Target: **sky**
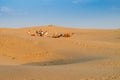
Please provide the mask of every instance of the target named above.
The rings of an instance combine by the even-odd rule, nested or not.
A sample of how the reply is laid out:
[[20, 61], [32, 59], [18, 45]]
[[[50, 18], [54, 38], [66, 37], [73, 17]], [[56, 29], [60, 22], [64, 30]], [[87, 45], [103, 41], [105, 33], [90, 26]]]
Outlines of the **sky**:
[[0, 27], [6, 27], [13, 28], [24, 27], [37, 26], [52, 25], [69, 27], [82, 28], [91, 28], [110, 29], [120, 29], [120, 0], [0, 0]]

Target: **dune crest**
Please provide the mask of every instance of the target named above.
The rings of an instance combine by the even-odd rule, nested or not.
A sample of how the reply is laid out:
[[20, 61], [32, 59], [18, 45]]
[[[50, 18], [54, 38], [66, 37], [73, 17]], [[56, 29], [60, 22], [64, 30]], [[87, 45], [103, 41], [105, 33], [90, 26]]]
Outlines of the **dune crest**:
[[[25, 28], [11, 29], [5, 28], [1, 28], [0, 31], [0, 80], [14, 80], [12, 79], [19, 80], [70, 80], [119, 80], [120, 78], [120, 68], [119, 70], [120, 64], [120, 30], [107, 30], [87, 29], [78, 29], [61, 27], [53, 26], [49, 25], [51, 26], [44, 26], [38, 27], [40, 26]], [[37, 35], [36, 34], [36, 31], [38, 31], [41, 29], [44, 31], [48, 31], [47, 36], [42, 37]], [[56, 34], [54, 33], [61, 34], [63, 34], [58, 38], [52, 38], [53, 34]], [[34, 36], [30, 34], [35, 34]], [[8, 75], [8, 77], [4, 76]]]

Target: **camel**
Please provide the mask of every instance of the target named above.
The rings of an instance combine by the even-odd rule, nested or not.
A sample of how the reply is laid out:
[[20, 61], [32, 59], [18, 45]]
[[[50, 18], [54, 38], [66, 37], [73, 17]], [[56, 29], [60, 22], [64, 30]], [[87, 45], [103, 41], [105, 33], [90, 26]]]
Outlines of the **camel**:
[[71, 37], [74, 33], [69, 34], [71, 33], [66, 33], [62, 35], [64, 36], [62, 37]]
[[48, 32], [46, 30], [43, 34], [43, 36], [47, 36], [48, 34]]
[[53, 34], [52, 38], [59, 38], [63, 36], [63, 34]]
[[65, 37], [70, 37], [75, 33], [70, 33], [60, 34], [54, 33], [56, 34], [53, 34], [52, 38], [56, 38]]
[[37, 36], [35, 34], [31, 34], [31, 36]]
[[35, 34], [30, 32], [29, 30], [27, 33], [28, 34], [32, 36], [37, 36]]

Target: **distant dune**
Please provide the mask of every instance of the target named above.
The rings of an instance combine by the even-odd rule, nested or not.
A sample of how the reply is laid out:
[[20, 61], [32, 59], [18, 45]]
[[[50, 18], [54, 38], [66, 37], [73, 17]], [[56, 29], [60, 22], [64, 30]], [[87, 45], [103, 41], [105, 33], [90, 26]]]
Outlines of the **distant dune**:
[[[21, 28], [14, 28], [16, 29], [8, 28], [0, 28], [0, 80], [120, 80], [120, 30], [118, 29], [114, 30], [84, 29], [67, 28], [63, 27], [55, 26], [35, 26], [37, 27]], [[48, 31], [48, 35], [43, 37], [40, 36], [35, 33], [40, 30], [44, 31]], [[51, 37], [55, 34], [61, 34], [60, 38], [55, 38]], [[70, 37], [63, 37], [64, 34], [70, 34]]]

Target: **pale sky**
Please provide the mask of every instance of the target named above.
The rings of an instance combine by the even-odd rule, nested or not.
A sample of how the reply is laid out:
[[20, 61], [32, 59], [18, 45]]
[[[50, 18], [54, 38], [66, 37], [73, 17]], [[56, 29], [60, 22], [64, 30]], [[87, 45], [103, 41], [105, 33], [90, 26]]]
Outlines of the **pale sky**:
[[54, 25], [69, 27], [86, 28], [90, 28], [111, 29], [115, 29], [120, 28], [120, 0], [0, 0], [0, 27], [11, 27], [9, 28], [19, 27], [42, 26], [51, 24]]

